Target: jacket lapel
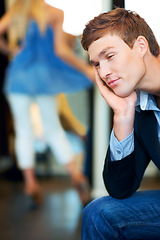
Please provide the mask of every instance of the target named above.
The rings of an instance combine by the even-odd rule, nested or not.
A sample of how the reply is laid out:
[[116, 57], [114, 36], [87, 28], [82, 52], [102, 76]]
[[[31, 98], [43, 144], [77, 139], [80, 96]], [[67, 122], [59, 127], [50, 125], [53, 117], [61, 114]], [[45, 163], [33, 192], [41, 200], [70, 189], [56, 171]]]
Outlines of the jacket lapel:
[[139, 114], [140, 120], [139, 122], [140, 126], [139, 130], [141, 131], [141, 136], [149, 154], [150, 155], [152, 160], [160, 170], [160, 145], [158, 140], [157, 125], [157, 121], [153, 112], [154, 111], [144, 111], [140, 113]]

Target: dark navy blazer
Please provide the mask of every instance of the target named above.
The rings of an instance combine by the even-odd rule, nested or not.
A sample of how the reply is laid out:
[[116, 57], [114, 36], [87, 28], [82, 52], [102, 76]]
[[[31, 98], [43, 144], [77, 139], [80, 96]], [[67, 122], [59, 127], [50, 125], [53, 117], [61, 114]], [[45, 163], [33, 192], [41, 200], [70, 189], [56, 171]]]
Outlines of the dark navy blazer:
[[110, 195], [116, 198], [124, 198], [128, 197], [136, 191], [139, 187], [145, 171], [151, 159], [155, 164], [160, 171], [160, 145], [158, 140], [157, 127], [157, 121], [153, 112], [154, 111], [145, 111], [137, 112], [137, 110], [135, 114], [134, 131], [134, 135], [135, 147], [133, 152], [128, 156], [121, 160], [117, 161], [110, 161], [110, 151], [108, 147], [108, 149], [105, 161], [103, 173], [103, 177], [105, 185], [107, 190]]

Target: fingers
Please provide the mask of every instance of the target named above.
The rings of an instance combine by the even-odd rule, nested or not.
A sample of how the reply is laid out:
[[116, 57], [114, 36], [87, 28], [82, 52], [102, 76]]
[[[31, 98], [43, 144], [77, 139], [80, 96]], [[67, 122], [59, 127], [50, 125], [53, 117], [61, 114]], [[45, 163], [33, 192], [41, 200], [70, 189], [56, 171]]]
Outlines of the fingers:
[[102, 96], [110, 107], [112, 108], [114, 112], [119, 111], [119, 109], [123, 108], [124, 104], [126, 104], [125, 102], [126, 100], [116, 95], [107, 85], [100, 77], [98, 73], [97, 69], [95, 69], [95, 75], [96, 83], [99, 89]]
[[100, 77], [97, 70], [94, 68], [95, 74], [95, 81], [102, 95], [103, 95], [103, 89], [104, 85], [106, 85]]
[[94, 68], [95, 72], [95, 80], [98, 87], [102, 96], [104, 97], [108, 104], [109, 97], [110, 98], [111, 98], [115, 95], [111, 89], [109, 89], [109, 88], [106, 84], [100, 77], [98, 73], [97, 69]]

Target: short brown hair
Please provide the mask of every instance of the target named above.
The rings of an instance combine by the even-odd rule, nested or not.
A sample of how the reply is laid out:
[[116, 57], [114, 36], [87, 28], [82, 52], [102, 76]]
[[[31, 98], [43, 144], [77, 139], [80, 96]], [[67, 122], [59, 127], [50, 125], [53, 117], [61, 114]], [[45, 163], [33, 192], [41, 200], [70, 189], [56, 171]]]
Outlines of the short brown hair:
[[89, 21], [84, 30], [82, 36], [81, 43], [84, 49], [88, 51], [89, 46], [95, 41], [102, 37], [106, 34], [108, 33], [117, 35], [131, 48], [133, 47], [134, 43], [138, 36], [144, 36], [147, 40], [149, 45], [150, 51], [155, 57], [159, 55], [159, 46], [153, 32], [144, 19], [137, 14], [137, 13], [121, 8], [116, 8], [116, 9], [101, 14], [93, 19], [94, 20]]

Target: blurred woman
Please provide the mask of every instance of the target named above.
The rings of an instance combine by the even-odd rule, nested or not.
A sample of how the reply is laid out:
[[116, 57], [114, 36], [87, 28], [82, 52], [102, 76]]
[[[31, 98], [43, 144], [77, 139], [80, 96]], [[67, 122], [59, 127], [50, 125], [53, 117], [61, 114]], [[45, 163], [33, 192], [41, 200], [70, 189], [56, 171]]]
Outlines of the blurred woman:
[[[4, 53], [13, 57], [6, 72], [4, 88], [4, 92], [8, 100], [13, 116], [16, 137], [15, 142], [15, 149], [18, 166], [22, 171], [25, 182], [25, 193], [34, 197], [35, 201], [39, 202], [41, 189], [34, 172], [35, 165], [35, 161], [33, 141], [34, 140], [30, 116], [30, 107], [34, 100], [39, 105], [45, 133], [45, 137], [51, 150], [58, 162], [64, 165], [71, 176], [76, 185], [85, 182], [85, 178], [80, 169], [75, 162], [76, 156], [72, 150], [60, 122], [57, 109], [56, 99], [56, 95], [62, 92], [75, 92], [91, 86], [94, 78], [94, 71], [86, 62], [74, 55], [66, 43], [64, 33], [62, 28], [64, 15], [62, 11], [47, 4], [42, 0], [16, 0], [12, 6], [0, 20], [0, 50]], [[10, 45], [5, 41], [3, 35], [9, 31], [10, 35]]]

